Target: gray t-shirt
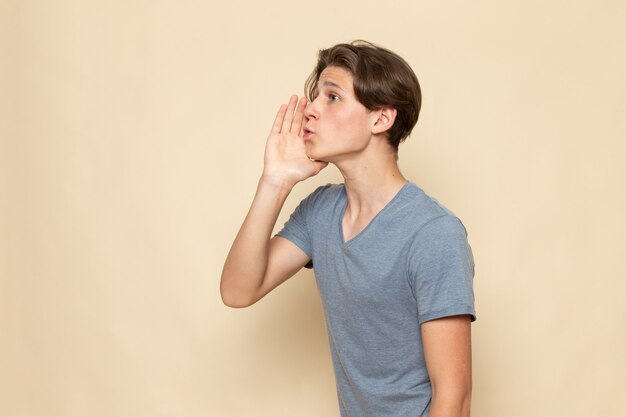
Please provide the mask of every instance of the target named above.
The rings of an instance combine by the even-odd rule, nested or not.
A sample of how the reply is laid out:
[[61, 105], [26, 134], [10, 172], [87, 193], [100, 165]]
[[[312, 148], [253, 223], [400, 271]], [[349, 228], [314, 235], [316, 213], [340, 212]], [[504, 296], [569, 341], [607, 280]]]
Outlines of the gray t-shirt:
[[397, 194], [375, 217], [366, 228], [349, 241], [344, 242], [341, 223], [348, 202], [344, 184], [321, 186], [301, 202], [278, 235], [292, 241], [311, 258], [323, 306], [337, 384], [338, 399], [342, 417], [363, 417], [428, 416], [431, 400], [431, 386], [424, 359], [420, 327], [425, 321], [452, 315], [469, 314], [475, 321], [474, 298], [472, 285], [474, 270], [473, 259], [465, 228], [457, 217], [411, 182], [407, 182]]

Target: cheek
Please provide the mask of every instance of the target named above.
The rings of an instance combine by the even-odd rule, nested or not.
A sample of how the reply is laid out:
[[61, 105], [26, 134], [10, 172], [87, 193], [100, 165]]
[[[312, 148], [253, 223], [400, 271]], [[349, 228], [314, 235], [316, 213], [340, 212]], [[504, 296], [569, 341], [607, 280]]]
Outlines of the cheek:
[[347, 112], [336, 114], [333, 118], [333, 125], [338, 129], [345, 132], [355, 133], [363, 129], [364, 126], [361, 119], [358, 115]]
[[369, 136], [370, 131], [369, 130], [369, 120], [359, 115], [350, 118], [350, 124], [348, 124], [350, 131], [352, 135], [360, 137]]
[[365, 137], [369, 137], [369, 132], [368, 127], [369, 119], [362, 112], [348, 111], [333, 111], [325, 114], [326, 128], [328, 129], [328, 133], [332, 133], [338, 136], [337, 139], [343, 139], [351, 141], [358, 140]]

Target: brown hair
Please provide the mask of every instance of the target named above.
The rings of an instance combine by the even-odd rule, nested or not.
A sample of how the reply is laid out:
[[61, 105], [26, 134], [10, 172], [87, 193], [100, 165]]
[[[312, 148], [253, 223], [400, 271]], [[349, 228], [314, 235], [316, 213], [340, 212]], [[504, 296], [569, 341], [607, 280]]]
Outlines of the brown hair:
[[305, 94], [309, 100], [313, 100], [317, 94], [317, 83], [322, 72], [327, 66], [337, 66], [347, 70], [353, 75], [353, 86], [356, 97], [368, 110], [377, 110], [383, 108], [394, 108], [397, 112], [395, 122], [388, 132], [387, 139], [393, 150], [397, 152], [399, 144], [409, 136], [418, 119], [421, 103], [421, 91], [419, 83], [415, 74], [406, 61], [395, 53], [366, 41], [357, 40], [348, 44], [344, 43], [319, 51], [317, 65], [305, 83]]

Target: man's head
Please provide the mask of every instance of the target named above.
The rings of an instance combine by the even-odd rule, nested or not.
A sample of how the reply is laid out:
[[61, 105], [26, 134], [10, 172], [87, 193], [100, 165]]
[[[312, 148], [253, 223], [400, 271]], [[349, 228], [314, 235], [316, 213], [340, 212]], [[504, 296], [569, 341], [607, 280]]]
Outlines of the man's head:
[[339, 67], [346, 70], [352, 75], [354, 92], [357, 99], [367, 110], [378, 110], [384, 108], [391, 108], [397, 111], [393, 125], [386, 133], [388, 142], [394, 151], [398, 150], [399, 143], [406, 139], [417, 122], [421, 105], [421, 90], [416, 76], [406, 61], [396, 54], [384, 48], [379, 47], [365, 41], [355, 41], [349, 44], [339, 44], [327, 49], [320, 50], [317, 65], [305, 83], [305, 92], [309, 100], [313, 100], [317, 95], [318, 81], [324, 69], [330, 66]]

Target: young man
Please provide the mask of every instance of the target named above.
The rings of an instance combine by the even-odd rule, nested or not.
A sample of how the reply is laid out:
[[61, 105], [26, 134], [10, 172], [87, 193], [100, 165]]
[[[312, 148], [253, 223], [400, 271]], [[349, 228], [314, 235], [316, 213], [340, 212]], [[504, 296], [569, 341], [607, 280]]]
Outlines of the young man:
[[[340, 410], [343, 417], [388, 417], [394, 416], [467, 417], [470, 412], [471, 376], [470, 323], [475, 317], [472, 283], [474, 264], [465, 229], [458, 218], [402, 175], [397, 164], [398, 144], [408, 136], [417, 121], [422, 97], [418, 81], [408, 64], [394, 53], [361, 40], [320, 51], [318, 64], [306, 83], [309, 100], [293, 97], [279, 109], [266, 145], [264, 168], [254, 200], [225, 262], [220, 286], [223, 302], [230, 307], [250, 306], [305, 266], [313, 267], [324, 309], [335, 373]], [[336, 165], [344, 178], [344, 184], [322, 186], [303, 200], [278, 235], [270, 237], [283, 203], [295, 184], [319, 173], [329, 163]]]

